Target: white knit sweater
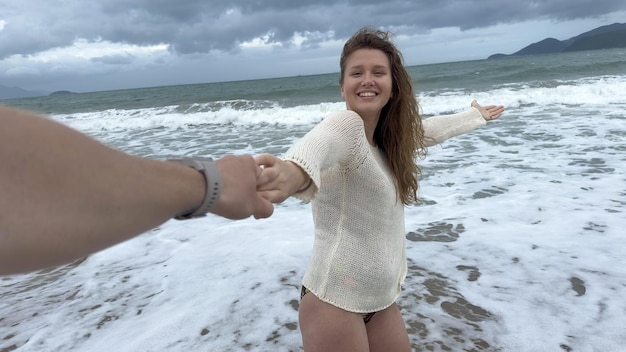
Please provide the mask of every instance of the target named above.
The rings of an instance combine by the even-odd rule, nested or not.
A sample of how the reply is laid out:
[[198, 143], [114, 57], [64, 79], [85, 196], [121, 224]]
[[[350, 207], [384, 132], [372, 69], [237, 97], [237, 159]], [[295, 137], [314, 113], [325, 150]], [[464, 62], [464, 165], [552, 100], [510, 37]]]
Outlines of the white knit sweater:
[[[346, 110], [329, 115], [301, 139], [287, 152], [283, 159], [297, 163], [314, 181], [311, 187], [303, 193], [296, 195], [300, 199], [311, 200], [315, 232], [315, 237], [312, 255], [302, 283], [321, 300], [348, 311], [359, 313], [380, 311], [391, 305], [398, 298], [407, 270], [405, 251], [404, 207], [397, 194], [395, 182], [382, 153], [367, 142], [362, 119], [355, 112]], [[423, 121], [427, 144], [432, 145], [484, 125], [485, 121], [476, 109], [472, 108], [459, 114], [431, 117]]]

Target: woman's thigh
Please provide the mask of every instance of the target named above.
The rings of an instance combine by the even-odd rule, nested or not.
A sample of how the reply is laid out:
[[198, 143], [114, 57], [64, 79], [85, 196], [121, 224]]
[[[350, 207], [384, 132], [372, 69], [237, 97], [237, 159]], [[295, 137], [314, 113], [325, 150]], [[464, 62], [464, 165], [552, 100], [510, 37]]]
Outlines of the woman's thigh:
[[369, 351], [368, 344], [368, 338], [363, 318], [361, 314], [349, 312], [327, 303], [323, 302], [311, 293], [307, 293], [300, 302], [299, 315], [300, 327], [303, 340], [304, 352], [314, 352], [321, 351], [326, 352], [339, 351], [343, 352], [348, 351]]
[[369, 343], [369, 352], [408, 352], [411, 350], [408, 335], [405, 324], [397, 304], [394, 303], [389, 307], [375, 314], [368, 324], [365, 325]]

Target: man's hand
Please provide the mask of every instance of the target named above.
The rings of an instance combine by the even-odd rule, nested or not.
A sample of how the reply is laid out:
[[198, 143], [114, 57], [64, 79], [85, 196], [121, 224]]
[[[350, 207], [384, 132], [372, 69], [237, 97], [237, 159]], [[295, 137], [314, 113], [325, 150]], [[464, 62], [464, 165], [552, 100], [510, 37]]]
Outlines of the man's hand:
[[261, 174], [262, 170], [256, 163], [252, 156], [248, 155], [237, 156], [231, 155], [227, 155], [222, 158], [215, 161], [222, 179], [222, 192], [219, 200], [212, 212], [213, 213], [231, 219], [241, 219], [246, 218], [252, 215], [256, 218], [266, 218], [272, 215], [274, 209], [272, 203], [268, 200], [262, 197], [257, 191], [257, 179]]

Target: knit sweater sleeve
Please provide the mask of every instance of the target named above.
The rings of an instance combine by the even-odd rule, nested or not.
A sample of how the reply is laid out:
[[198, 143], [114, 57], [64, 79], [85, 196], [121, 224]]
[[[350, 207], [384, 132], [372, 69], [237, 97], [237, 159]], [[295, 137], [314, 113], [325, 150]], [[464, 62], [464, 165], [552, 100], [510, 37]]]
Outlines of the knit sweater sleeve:
[[471, 131], [486, 124], [485, 120], [482, 116], [478, 109], [473, 107], [460, 113], [448, 115], [434, 116], [423, 120], [424, 133], [426, 146], [429, 147], [443, 142], [448, 139]]
[[312, 180], [312, 184], [305, 191], [295, 194], [294, 197], [304, 200], [312, 199], [320, 186], [322, 171], [340, 163], [348, 170], [361, 161], [353, 157], [364, 153], [359, 153], [359, 149], [363, 148], [364, 132], [363, 122], [359, 115], [352, 111], [344, 110], [329, 115], [290, 148], [283, 157], [283, 160], [293, 162], [302, 168]]

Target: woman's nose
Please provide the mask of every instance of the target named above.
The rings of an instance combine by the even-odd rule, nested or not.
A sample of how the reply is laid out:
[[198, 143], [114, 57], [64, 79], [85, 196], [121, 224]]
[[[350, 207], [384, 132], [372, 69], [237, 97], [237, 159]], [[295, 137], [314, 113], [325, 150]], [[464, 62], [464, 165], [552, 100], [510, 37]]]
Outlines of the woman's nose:
[[369, 86], [374, 84], [374, 82], [373, 78], [371, 74], [364, 74], [363, 77], [362, 85]]

